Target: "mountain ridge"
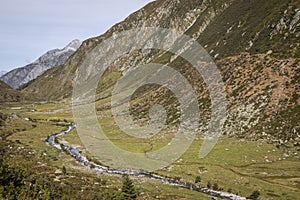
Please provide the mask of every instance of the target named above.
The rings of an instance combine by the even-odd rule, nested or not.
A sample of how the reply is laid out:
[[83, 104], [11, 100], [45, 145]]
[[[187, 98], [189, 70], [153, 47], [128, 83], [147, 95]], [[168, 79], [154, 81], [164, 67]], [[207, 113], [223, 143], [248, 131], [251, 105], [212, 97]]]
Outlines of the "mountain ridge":
[[3, 75], [0, 79], [5, 82], [12, 87], [16, 89], [32, 80], [41, 75], [47, 70], [55, 66], [64, 64], [69, 57], [80, 47], [81, 43], [78, 39], [74, 39], [76, 40], [71, 41], [67, 46], [61, 49], [55, 49], [48, 51], [40, 57], [35, 61], [34, 62], [23, 67], [17, 68], [10, 71]]
[[0, 98], [0, 102], [17, 102], [27, 100], [37, 100], [37, 98], [36, 98], [30, 94], [26, 92], [17, 90], [12, 88], [7, 84], [1, 80], [0, 81], [0, 94], [1, 94]]
[[[215, 17], [214, 13], [217, 7], [221, 10], [225, 9], [232, 0], [227, 0], [222, 3], [212, 4], [207, 0], [196, 2], [191, 0], [185, 1], [177, 1], [169, 0], [165, 1], [160, 0], [149, 3], [141, 9], [130, 15], [123, 21], [113, 26], [106, 32], [102, 35], [92, 38], [86, 40], [78, 50], [66, 64], [54, 70], [50, 70], [27, 86], [24, 90], [36, 93], [42, 93], [41, 96], [45, 96], [47, 100], [56, 99], [63, 99], [71, 96], [72, 81], [78, 66], [82, 63], [86, 56], [96, 45], [101, 43], [105, 39], [113, 35], [114, 32], [119, 32], [136, 27], [154, 27], [171, 28], [183, 34], [191, 26], [192, 26], [198, 15], [204, 16], [205, 20], [204, 24], [210, 22]], [[60, 81], [62, 83], [54, 88], [49, 88], [47, 81], [52, 82]], [[147, 57], [151, 55], [153, 53], [148, 53]], [[42, 91], [47, 91], [47, 94]], [[44, 86], [45, 88], [41, 90]], [[62, 90], [64, 94], [61, 93]]]
[[[173, 180], [178, 183], [184, 182], [187, 190], [181, 190], [173, 183], [170, 189], [145, 177], [135, 177], [134, 183], [138, 185], [139, 199], [202, 199], [223, 198], [212, 194], [211, 189], [222, 193], [226, 191], [230, 199], [298, 199], [300, 178], [299, 162], [300, 142], [300, 52], [300, 1], [262, 0], [156, 0], [132, 14], [100, 36], [87, 39], [80, 47], [64, 64], [55, 66], [17, 90], [0, 81], [0, 92], [5, 101], [22, 101], [19, 103], [0, 103], [4, 113], [13, 113], [10, 120], [2, 121], [10, 116], [0, 112], [0, 123], [10, 127], [1, 126], [3, 138], [9, 137], [5, 149], [5, 153], [12, 163], [4, 167], [18, 165], [23, 162], [37, 172], [36, 176], [30, 172], [32, 187], [25, 186], [27, 192], [34, 188], [43, 188], [33, 192], [32, 196], [67, 198], [72, 194], [73, 198], [100, 199], [117, 198], [119, 193], [123, 199], [117, 179], [111, 179], [113, 174], [125, 174], [136, 175], [132, 169], [138, 169], [143, 176], [148, 174], [147, 168], [135, 166], [149, 163], [139, 160], [139, 154], [150, 160], [150, 166], [158, 161], [166, 163], [165, 167], [149, 173], [161, 180]], [[145, 27], [158, 27], [189, 36], [193, 42], [189, 43], [171, 34], [157, 34], [147, 31], [132, 40], [128, 37], [118, 38], [119, 33]], [[76, 159], [70, 160], [59, 151], [53, 151], [45, 145], [45, 141], [52, 146], [60, 149]], [[208, 191], [209, 195], [194, 194], [191, 188], [195, 185]], [[205, 50], [204, 55], [192, 48], [197, 41]], [[129, 167], [121, 164], [126, 158], [122, 154], [135, 153], [128, 159]], [[156, 67], [154, 72], [151, 67], [161, 65], [171, 70], [166, 73]], [[166, 161], [182, 149], [184, 153], [179, 157]], [[28, 93], [32, 97], [39, 97], [41, 101], [33, 100], [26, 102]], [[157, 43], [169, 50], [151, 49]], [[192, 139], [190, 146], [184, 149], [182, 143]], [[146, 69], [141, 73], [134, 70], [139, 67]], [[52, 186], [48, 190], [44, 190], [44, 185]], [[126, 122], [131, 121], [142, 129]], [[109, 196], [103, 196], [108, 188]], [[211, 151], [205, 156], [204, 149]], [[144, 80], [152, 83], [142, 85]], [[176, 54], [171, 50], [175, 46]], [[112, 42], [104, 42], [112, 38]], [[93, 88], [94, 84], [98, 84], [97, 88]], [[158, 127], [158, 132], [152, 132]], [[99, 72], [103, 72], [100, 78]]]
[[[163, 28], [170, 28], [190, 36], [201, 44], [215, 60], [219, 70], [223, 73], [225, 85], [227, 89], [227, 100], [229, 101], [225, 134], [231, 134], [237, 131], [243, 137], [247, 137], [246, 132], [253, 138], [270, 137], [275, 142], [283, 140], [293, 147], [293, 143], [299, 140], [298, 135], [300, 131], [295, 120], [299, 117], [297, 113], [299, 109], [299, 77], [295, 74], [299, 73], [299, 44], [297, 32], [300, 28], [300, 18], [296, 17], [300, 14], [300, 2], [284, 2], [277, 0], [266, 2], [257, 0], [245, 1], [241, 0], [209, 1], [180, 1], [169, 0], [153, 2], [131, 15], [122, 22], [115, 25], [103, 35], [86, 40], [78, 50], [66, 64], [49, 70], [26, 87], [25, 91], [40, 94], [48, 100], [62, 100], [69, 101], [72, 95], [72, 83], [80, 65], [92, 49], [114, 33], [138, 27], [157, 26]], [[206, 122], [210, 113], [210, 101], [207, 87], [199, 74], [194, 71], [188, 63], [179, 57], [175, 58], [169, 52], [151, 50], [141, 52], [133, 51], [117, 60], [107, 70], [98, 86], [96, 100], [109, 99], [114, 85], [126, 70], [133, 68], [140, 64], [152, 62], [170, 66], [184, 75], [194, 88], [198, 88], [196, 94], [199, 99], [200, 107], [203, 111], [203, 123], [200, 130], [205, 131], [207, 126]], [[162, 88], [149, 88], [149, 92], [137, 94], [140, 101], [148, 99], [147, 95], [159, 97], [161, 101], [155, 103], [165, 103], [166, 108], [171, 105], [172, 99], [162, 99], [164, 93]], [[142, 107], [134, 105], [137, 118], [145, 118], [139, 113], [147, 113], [149, 107]], [[244, 116], [253, 116], [261, 120], [253, 122], [243, 121]], [[104, 110], [111, 107], [107, 104], [99, 106], [98, 110]], [[292, 49], [288, 48], [291, 41], [294, 46]], [[280, 94], [282, 94], [280, 98], [274, 98]], [[249, 127], [243, 127], [249, 122]], [[281, 113], [279, 118], [277, 113]], [[269, 132], [267, 127], [271, 127]], [[255, 78], [251, 76], [255, 74]]]

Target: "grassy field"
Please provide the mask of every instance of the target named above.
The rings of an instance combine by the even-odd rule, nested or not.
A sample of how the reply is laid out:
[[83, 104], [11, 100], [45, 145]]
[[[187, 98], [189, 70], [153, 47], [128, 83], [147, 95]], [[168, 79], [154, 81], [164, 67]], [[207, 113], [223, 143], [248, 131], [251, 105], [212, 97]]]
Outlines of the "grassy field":
[[[179, 177], [185, 181], [194, 182], [196, 176], [202, 177], [199, 185], [206, 186], [209, 181], [212, 184], [217, 183], [219, 189], [239, 194], [242, 196], [249, 196], [252, 192], [256, 190], [260, 191], [262, 199], [287, 199], [294, 200], [300, 198], [300, 160], [298, 155], [290, 156], [286, 155], [283, 149], [277, 149], [274, 144], [269, 144], [265, 141], [250, 141], [222, 136], [213, 150], [208, 156], [203, 159], [198, 158], [199, 149], [202, 142], [200, 133], [198, 137], [181, 158], [164, 169], [157, 171], [160, 174], [172, 177]], [[60, 169], [65, 166], [69, 172], [80, 174], [80, 177], [92, 177], [104, 179], [113, 185], [120, 185], [121, 183], [118, 176], [109, 176], [97, 173], [81, 165], [68, 155], [51, 147], [45, 143], [45, 139], [51, 134], [65, 130], [68, 122], [72, 121], [72, 112], [70, 106], [61, 104], [41, 104], [23, 103], [25, 104], [4, 104], [0, 105], [1, 113], [16, 113], [22, 118], [30, 118], [31, 122], [17, 118], [12, 118], [8, 124], [2, 131], [11, 131], [13, 134], [7, 138], [19, 146], [32, 149], [34, 153], [32, 153], [37, 160], [42, 156], [46, 165], [51, 166], [53, 170]], [[115, 145], [132, 152], [143, 152], [158, 149], [167, 144], [171, 139], [172, 133], [163, 138], [158, 135], [148, 140], [138, 139], [123, 134], [114, 124], [114, 120], [109, 117], [98, 119], [108, 137], [113, 141]], [[157, 181], [152, 181], [140, 178], [133, 178], [141, 198], [158, 199], [210, 199], [207, 195], [202, 194], [188, 190], [165, 185]], [[81, 146], [81, 148], [86, 155], [91, 156], [89, 152], [85, 152], [82, 144], [75, 130], [59, 139], [62, 141], [66, 141], [71, 144]], [[15, 163], [23, 162], [21, 157], [17, 156], [14, 160]], [[54, 174], [54, 170], [48, 173]]]

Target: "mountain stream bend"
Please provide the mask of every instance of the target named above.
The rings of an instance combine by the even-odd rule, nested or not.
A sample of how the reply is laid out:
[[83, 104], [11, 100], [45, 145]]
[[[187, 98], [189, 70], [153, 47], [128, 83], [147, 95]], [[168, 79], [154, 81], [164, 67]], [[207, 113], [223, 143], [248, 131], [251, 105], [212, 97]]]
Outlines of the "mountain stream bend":
[[91, 161], [81, 154], [79, 150], [72, 146], [64, 143], [60, 143], [55, 139], [69, 133], [76, 128], [76, 123], [71, 123], [68, 127], [68, 129], [60, 132], [49, 136], [46, 141], [48, 144], [57, 149], [62, 150], [69, 154], [73, 157], [79, 162], [86, 166], [91, 168], [91, 169], [105, 173], [114, 174], [118, 174], [122, 175], [125, 174], [138, 177], [143, 177], [155, 180], [157, 180], [169, 185], [180, 187], [207, 194], [212, 196], [219, 197], [224, 199], [239, 200], [246, 200], [246, 198], [229, 192], [218, 191], [203, 187], [187, 182], [180, 181], [180, 180], [160, 175], [142, 170], [122, 169], [118, 169], [112, 168], [97, 164]]

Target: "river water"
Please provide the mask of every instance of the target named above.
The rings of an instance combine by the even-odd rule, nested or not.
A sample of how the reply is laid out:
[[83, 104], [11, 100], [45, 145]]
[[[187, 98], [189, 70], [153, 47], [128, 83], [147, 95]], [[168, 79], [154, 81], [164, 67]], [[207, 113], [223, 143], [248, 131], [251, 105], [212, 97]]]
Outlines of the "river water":
[[50, 135], [47, 139], [48, 144], [57, 149], [62, 150], [69, 154], [73, 157], [79, 162], [88, 167], [94, 170], [99, 171], [104, 173], [115, 174], [121, 174], [121, 175], [125, 174], [140, 177], [145, 177], [150, 179], [157, 180], [169, 185], [176, 186], [196, 191], [204, 193], [212, 196], [219, 197], [223, 199], [240, 200], [246, 200], [246, 198], [238, 195], [226, 192], [213, 190], [208, 188], [202, 187], [188, 182], [184, 182], [174, 178], [166, 177], [150, 172], [140, 170], [124, 169], [119, 169], [111, 168], [97, 164], [89, 160], [85, 156], [81, 154], [79, 150], [75, 148], [68, 144], [60, 143], [55, 139], [69, 133], [76, 128], [76, 123], [71, 123], [68, 128], [68, 129], [61, 132]]

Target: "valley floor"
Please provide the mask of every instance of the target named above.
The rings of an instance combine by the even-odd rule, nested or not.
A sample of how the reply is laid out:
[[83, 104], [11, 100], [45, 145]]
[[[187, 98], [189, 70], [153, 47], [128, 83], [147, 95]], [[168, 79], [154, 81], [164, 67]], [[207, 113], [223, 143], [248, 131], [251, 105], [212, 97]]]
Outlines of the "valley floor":
[[[255, 191], [259, 191], [261, 199], [299, 199], [300, 193], [300, 159], [298, 154], [287, 155], [284, 148], [278, 148], [273, 144], [269, 144], [265, 141], [249, 141], [227, 136], [222, 136], [212, 152], [202, 160], [197, 157], [202, 140], [200, 134], [182, 157], [167, 167], [156, 172], [161, 175], [179, 179], [186, 182], [195, 183], [196, 176], [201, 178], [197, 184], [204, 187], [210, 185], [215, 189], [237, 194], [248, 197]], [[49, 135], [63, 131], [72, 120], [72, 107], [67, 105], [50, 103], [22, 103], [17, 104], [0, 104], [1, 113], [7, 114], [11, 117], [5, 120], [5, 124], [1, 126], [2, 148], [6, 151], [8, 163], [12, 166], [23, 166], [33, 170], [32, 174], [42, 177], [46, 175], [51, 183], [68, 188], [70, 193], [75, 189], [74, 195], [78, 196], [89, 193], [86, 197], [92, 199], [99, 193], [117, 193], [122, 186], [120, 175], [110, 175], [97, 172], [79, 163], [69, 155], [46, 144], [46, 139]], [[167, 185], [158, 181], [135, 177], [131, 177], [134, 181], [140, 199], [211, 199], [208, 195], [182, 188]], [[100, 121], [109, 138], [113, 139], [115, 145], [127, 150], [139, 152], [149, 151], [164, 145], [166, 141], [153, 141], [141, 143], [135, 139], [126, 137], [116, 131], [111, 118], [101, 118]], [[83, 146], [75, 130], [58, 139], [62, 143], [67, 142], [77, 147], [86, 156], [92, 160], [96, 160]]]

